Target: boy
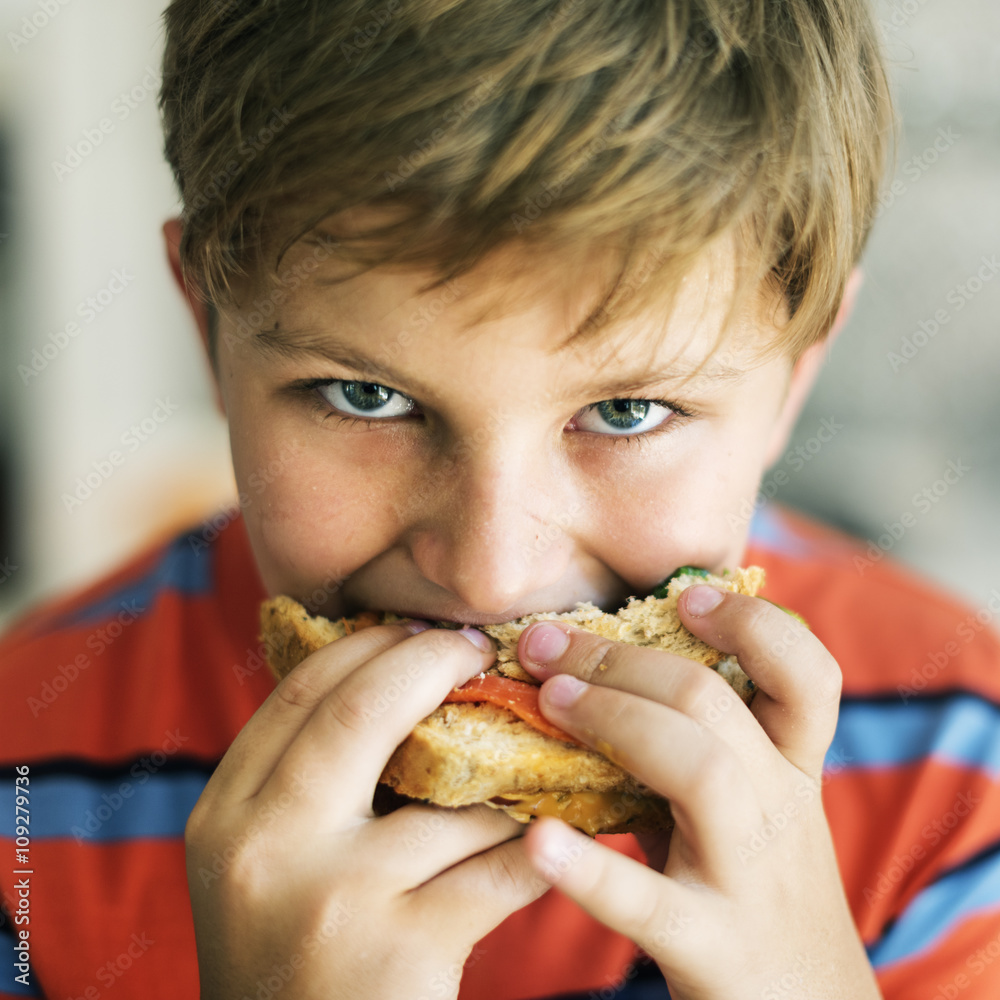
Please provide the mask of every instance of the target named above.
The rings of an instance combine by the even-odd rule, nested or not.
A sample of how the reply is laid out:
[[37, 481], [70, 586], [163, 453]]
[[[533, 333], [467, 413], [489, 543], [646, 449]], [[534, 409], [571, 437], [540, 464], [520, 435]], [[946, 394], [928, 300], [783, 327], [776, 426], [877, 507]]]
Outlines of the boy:
[[[2, 881], [12, 959], [1, 996], [257, 997], [472, 998], [640, 995], [637, 945], [674, 997], [994, 997], [1000, 982], [997, 744], [1000, 644], [962, 609], [884, 562], [859, 572], [860, 544], [773, 507], [746, 518], [764, 469], [780, 455], [830, 339], [847, 316], [883, 163], [890, 108], [872, 20], [859, 0], [625, 3], [618, 0], [345, 3], [174, 1], [167, 10], [163, 106], [167, 154], [184, 195], [185, 216], [164, 226], [170, 262], [201, 331], [230, 429], [241, 506], [18, 623], [3, 642], [5, 834], [23, 854]], [[680, 609], [688, 629], [737, 657], [758, 688], [748, 710], [700, 665], [560, 627], [527, 630], [518, 656], [542, 679], [545, 715], [613, 756], [673, 802], [673, 835], [587, 839], [551, 819], [525, 829], [487, 806], [455, 811], [411, 805], [377, 818], [370, 807], [377, 777], [394, 747], [449, 691], [491, 662], [492, 643], [474, 627], [590, 600], [611, 612], [686, 563], [717, 570], [753, 561], [768, 570], [767, 596], [804, 614], [811, 632], [765, 601], [693, 587]], [[255, 640], [258, 601], [285, 592], [327, 616], [391, 609], [415, 621], [364, 630], [315, 653], [275, 688]], [[467, 623], [461, 633], [424, 627], [441, 618]], [[31, 817], [17, 832], [15, 794]]]

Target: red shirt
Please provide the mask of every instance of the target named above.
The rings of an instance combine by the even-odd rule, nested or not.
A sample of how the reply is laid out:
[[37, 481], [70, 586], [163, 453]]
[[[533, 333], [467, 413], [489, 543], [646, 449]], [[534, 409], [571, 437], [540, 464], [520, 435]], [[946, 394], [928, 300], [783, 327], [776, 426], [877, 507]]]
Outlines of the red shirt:
[[[274, 685], [256, 637], [258, 603], [265, 597], [240, 516], [229, 514], [143, 553], [95, 585], [26, 614], [0, 639], [0, 891], [10, 918], [0, 926], [0, 1000], [15, 996], [94, 999], [107, 994], [169, 1000], [198, 996], [196, 952], [185, 871], [183, 833], [188, 814], [220, 757]], [[887, 1000], [994, 999], [1000, 995], [1000, 641], [990, 627], [1000, 618], [1000, 591], [977, 611], [964, 607], [848, 537], [772, 505], [759, 512], [744, 563], [767, 569], [766, 596], [801, 613], [841, 665], [845, 680], [839, 727], [827, 760], [824, 799], [849, 900]], [[461, 1000], [523, 1000], [587, 991], [629, 1000], [635, 948], [554, 889], [513, 915], [475, 946], [462, 978]], [[30, 817], [26, 862], [16, 862], [17, 790]], [[28, 932], [31, 973], [16, 982], [14, 934]], [[604, 844], [641, 860], [642, 852], [631, 835], [599, 837]]]

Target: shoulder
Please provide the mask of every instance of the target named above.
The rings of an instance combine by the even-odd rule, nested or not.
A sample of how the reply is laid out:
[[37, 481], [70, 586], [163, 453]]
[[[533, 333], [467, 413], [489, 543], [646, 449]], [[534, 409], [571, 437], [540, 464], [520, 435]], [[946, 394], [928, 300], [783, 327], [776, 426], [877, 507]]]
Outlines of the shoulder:
[[784, 507], [768, 504], [756, 513], [746, 559], [763, 566], [768, 574], [763, 594], [801, 613], [842, 667], [845, 698], [882, 696], [900, 699], [965, 692], [1000, 705], [1000, 590], [994, 589], [976, 609], [892, 560], [877, 544], [858, 539]]
[[[20, 618], [0, 640], [0, 804], [0, 836], [13, 840], [17, 828], [12, 796], [16, 778], [30, 795], [31, 849], [34, 863], [59, 877], [41, 881], [33, 887], [32, 942], [41, 941], [41, 951], [31, 951], [31, 967], [60, 997], [91, 977], [99, 962], [134, 937], [135, 913], [122, 906], [121, 880], [101, 875], [112, 870], [126, 877], [133, 899], [155, 899], [159, 905], [142, 929], [154, 941], [168, 941], [168, 948], [142, 963], [143, 995], [152, 995], [163, 981], [185, 984], [176, 991], [186, 995], [197, 986], [197, 966], [184, 866], [183, 834], [190, 812], [229, 744], [273, 686], [256, 646], [256, 611], [262, 594], [241, 517], [234, 510], [147, 548], [89, 586], [42, 604]], [[69, 942], [47, 953], [44, 942]]]
[[[886, 995], [903, 995], [936, 976], [949, 977], [979, 945], [995, 940], [1000, 900], [1000, 708], [1000, 592], [994, 590], [979, 608], [972, 608], [895, 563], [876, 544], [859, 540], [788, 510], [770, 505], [759, 512], [747, 556], [767, 570], [766, 596], [801, 612], [843, 669], [844, 691], [836, 732], [824, 767], [823, 796], [850, 905]], [[959, 956], [957, 967], [948, 956]]]
[[99, 580], [65, 595], [44, 602], [16, 620], [0, 639], [0, 682], [5, 696], [0, 701], [0, 743], [23, 759], [54, 756], [121, 757], [148, 743], [162, 708], [165, 732], [169, 705], [211, 693], [213, 685], [233, 680], [233, 670], [252, 656], [256, 642], [256, 609], [263, 595], [241, 519], [232, 512], [143, 550]]

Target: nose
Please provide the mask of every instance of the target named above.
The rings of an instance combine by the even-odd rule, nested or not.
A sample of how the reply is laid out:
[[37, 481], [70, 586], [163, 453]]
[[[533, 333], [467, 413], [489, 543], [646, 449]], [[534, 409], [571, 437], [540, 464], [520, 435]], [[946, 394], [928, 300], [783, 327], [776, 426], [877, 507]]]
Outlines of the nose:
[[471, 611], [500, 615], [519, 604], [531, 603], [531, 595], [557, 583], [566, 576], [573, 552], [573, 524], [567, 512], [580, 510], [554, 480], [553, 466], [542, 457], [533, 457], [529, 450], [492, 441], [435, 467], [418, 491], [422, 495], [412, 509], [418, 514], [410, 534], [410, 555], [425, 578], [450, 592]]

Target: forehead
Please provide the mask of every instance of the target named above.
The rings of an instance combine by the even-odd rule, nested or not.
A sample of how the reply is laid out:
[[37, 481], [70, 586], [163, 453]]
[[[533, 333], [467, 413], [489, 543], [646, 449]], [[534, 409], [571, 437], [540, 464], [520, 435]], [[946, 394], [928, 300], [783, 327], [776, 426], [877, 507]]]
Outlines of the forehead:
[[395, 375], [388, 361], [405, 354], [411, 368], [433, 366], [443, 352], [491, 352], [501, 364], [535, 363], [542, 357], [556, 370], [591, 374], [587, 389], [628, 390], [650, 381], [734, 380], [755, 365], [758, 353], [776, 336], [761, 296], [750, 297], [730, 314], [737, 277], [738, 258], [732, 240], [717, 240], [679, 274], [654, 249], [639, 255], [607, 305], [602, 305], [620, 270], [620, 255], [612, 250], [550, 252], [510, 243], [486, 257], [474, 270], [433, 289], [433, 271], [381, 267], [359, 273], [327, 253], [317, 262], [317, 247], [328, 246], [328, 235], [319, 229], [293, 244], [280, 271], [299, 272], [312, 261], [307, 279], [283, 300], [275, 321], [260, 325], [251, 339], [255, 349], [272, 357], [311, 353], [348, 363], [360, 357], [378, 361], [382, 370]]

